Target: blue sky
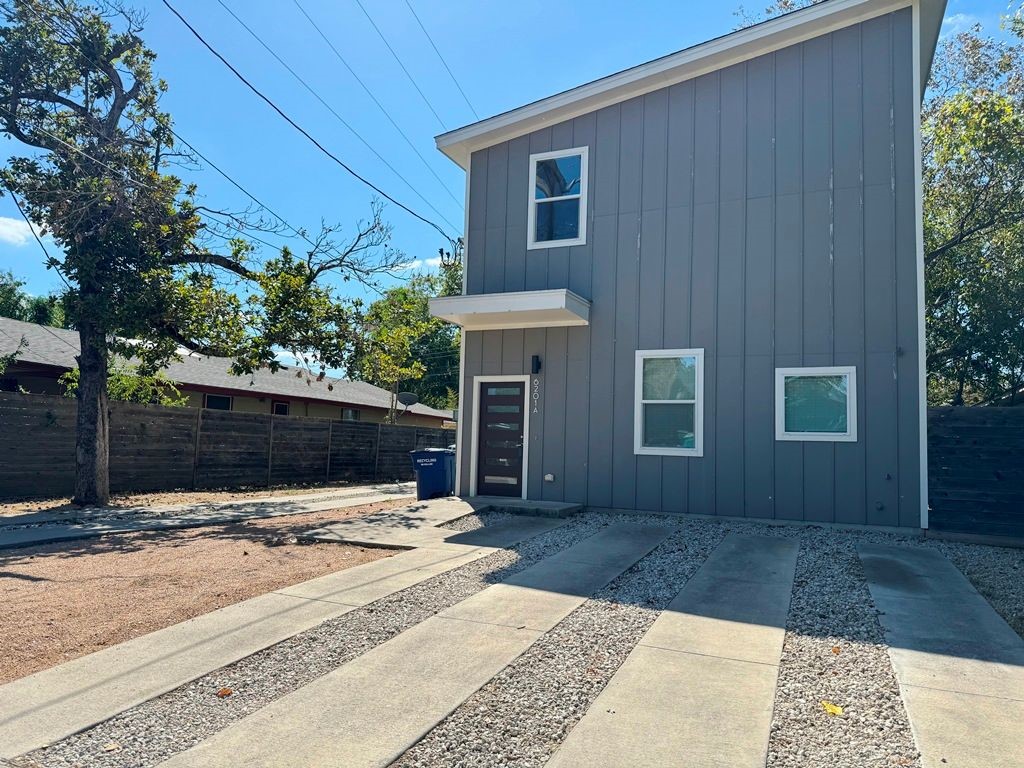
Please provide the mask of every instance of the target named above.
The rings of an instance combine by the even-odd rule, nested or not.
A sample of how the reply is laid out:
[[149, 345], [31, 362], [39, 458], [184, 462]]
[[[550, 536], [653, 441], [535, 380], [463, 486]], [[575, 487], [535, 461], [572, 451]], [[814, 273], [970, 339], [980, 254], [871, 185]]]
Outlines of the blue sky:
[[[433, 136], [476, 119], [437, 58], [403, 0], [361, 0], [419, 85], [442, 120], [438, 121], [400, 69], [354, 0], [298, 0], [423, 155], [430, 170], [350, 75], [291, 0], [223, 0], [227, 5], [271, 46], [346, 121], [410, 183], [403, 182], [267, 53], [218, 3], [207, 0], [172, 0], [172, 4], [232, 63], [335, 154], [397, 199], [431, 219], [448, 219], [461, 230], [464, 173], [434, 148]], [[731, 31], [737, 23], [731, 1], [674, 0], [628, 3], [599, 0], [517, 0], [410, 0], [480, 116], [486, 117]], [[156, 70], [171, 86], [163, 105], [173, 116], [179, 134], [293, 224], [317, 230], [321, 221], [350, 227], [367, 214], [372, 193], [321, 154], [246, 88], [203, 48], [159, 0], [135, 0], [150, 14], [143, 37], [158, 56]], [[9, 198], [0, 199], [0, 271], [12, 270], [34, 294], [59, 288], [59, 278], [42, 267], [42, 255]], [[435, 231], [390, 204], [384, 214], [394, 227], [394, 244], [413, 262], [427, 269], [442, 242]], [[1008, 0], [949, 0], [946, 31], [979, 22], [994, 34]], [[198, 184], [204, 203], [212, 208], [242, 210], [251, 202], [211, 168], [184, 175]], [[0, 140], [0, 158], [21, 151], [13, 142]], [[760, 10], [765, 0], [747, 0], [747, 8]], [[418, 195], [438, 209], [434, 213]]]

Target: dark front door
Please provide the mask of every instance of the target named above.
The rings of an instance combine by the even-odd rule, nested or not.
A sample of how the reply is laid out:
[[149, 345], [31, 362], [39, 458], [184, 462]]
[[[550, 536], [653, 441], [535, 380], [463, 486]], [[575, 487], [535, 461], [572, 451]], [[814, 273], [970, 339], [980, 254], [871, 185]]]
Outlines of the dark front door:
[[481, 382], [479, 392], [479, 419], [477, 477], [477, 491], [478, 495], [522, 496], [525, 425], [526, 388], [524, 382]]

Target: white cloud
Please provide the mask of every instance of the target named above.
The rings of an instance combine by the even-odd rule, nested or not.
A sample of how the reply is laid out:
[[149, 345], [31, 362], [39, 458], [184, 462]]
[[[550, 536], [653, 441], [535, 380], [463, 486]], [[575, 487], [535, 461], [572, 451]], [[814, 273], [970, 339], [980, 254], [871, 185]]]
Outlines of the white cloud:
[[24, 220], [4, 216], [0, 216], [0, 243], [4, 243], [18, 247], [25, 245], [33, 240], [32, 231]]
[[977, 24], [983, 23], [983, 19], [977, 15], [966, 13], [955, 13], [944, 18], [942, 28], [942, 33], [955, 35], [968, 30]]
[[434, 269], [440, 266], [441, 262], [441, 257], [434, 257], [434, 258], [414, 260], [400, 265], [399, 269], [405, 271], [409, 271], [421, 269], [425, 267], [429, 269]]

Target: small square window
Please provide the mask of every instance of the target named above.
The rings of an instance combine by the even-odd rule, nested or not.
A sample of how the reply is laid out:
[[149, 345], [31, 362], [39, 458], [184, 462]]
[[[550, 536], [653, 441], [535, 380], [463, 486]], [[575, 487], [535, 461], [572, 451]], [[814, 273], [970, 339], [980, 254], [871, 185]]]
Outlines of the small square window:
[[856, 442], [857, 438], [856, 421], [856, 367], [826, 367], [822, 368], [776, 368], [775, 396], [776, 440], [806, 441]]
[[232, 410], [232, 397], [212, 394], [206, 394], [204, 407], [213, 410], [221, 410], [228, 411]]
[[530, 156], [530, 164], [528, 224], [528, 249], [571, 246], [586, 244], [586, 213], [587, 199], [588, 147], [535, 154]]
[[345, 421], [359, 421], [361, 415], [359, 409], [347, 408], [342, 408], [342, 419]]
[[284, 401], [273, 401], [272, 406], [272, 411], [273, 415], [284, 416], [289, 416], [290, 404]]
[[634, 454], [692, 456], [699, 457], [703, 455], [702, 437], [703, 425], [703, 349], [684, 350], [641, 350], [636, 353], [634, 446]]

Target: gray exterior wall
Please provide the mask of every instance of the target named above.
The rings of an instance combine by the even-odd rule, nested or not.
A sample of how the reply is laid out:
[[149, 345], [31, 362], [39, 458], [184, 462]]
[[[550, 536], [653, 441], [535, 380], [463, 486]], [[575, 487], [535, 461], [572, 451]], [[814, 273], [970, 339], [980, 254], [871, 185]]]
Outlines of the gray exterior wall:
[[[542, 356], [540, 412], [530, 418], [529, 498], [572, 501], [595, 507], [919, 527], [919, 395], [911, 10], [905, 9], [473, 153], [467, 259], [468, 294], [567, 288], [593, 301], [590, 327], [473, 332], [465, 334], [461, 492], [469, 493], [473, 375], [528, 373], [531, 355]], [[705, 445], [703, 458], [633, 455], [635, 349], [705, 348]], [[777, 442], [774, 437], [774, 367], [856, 365], [859, 439], [854, 443]], [[526, 251], [529, 153], [589, 145], [588, 241], [585, 246]]]

